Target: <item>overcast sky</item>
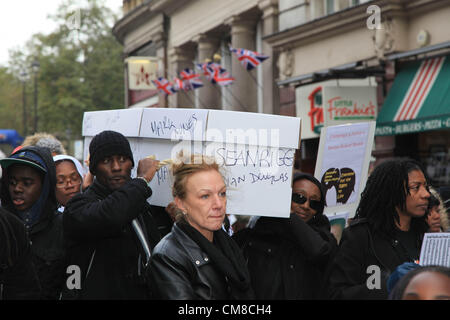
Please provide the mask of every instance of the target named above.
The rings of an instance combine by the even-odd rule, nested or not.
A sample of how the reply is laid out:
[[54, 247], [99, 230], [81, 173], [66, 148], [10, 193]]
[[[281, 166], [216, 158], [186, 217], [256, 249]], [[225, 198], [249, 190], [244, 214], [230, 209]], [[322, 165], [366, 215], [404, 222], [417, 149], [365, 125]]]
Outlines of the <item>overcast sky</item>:
[[[17, 0], [9, 1], [1, 0], [0, 21], [0, 65], [6, 65], [9, 57], [8, 49], [11, 49], [24, 46], [27, 40], [29, 40], [33, 34], [38, 32], [49, 33], [55, 29], [55, 22], [47, 17], [50, 14], [54, 14], [62, 0]], [[103, 0], [105, 4], [115, 12], [120, 12], [123, 0]]]

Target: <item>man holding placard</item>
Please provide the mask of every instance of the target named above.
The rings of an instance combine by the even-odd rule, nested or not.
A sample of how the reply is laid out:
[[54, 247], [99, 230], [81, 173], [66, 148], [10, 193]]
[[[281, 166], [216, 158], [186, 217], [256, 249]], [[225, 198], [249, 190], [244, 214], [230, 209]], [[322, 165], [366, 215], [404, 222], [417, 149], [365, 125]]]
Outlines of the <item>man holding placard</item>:
[[[89, 170], [95, 177], [93, 184], [83, 193], [72, 198], [67, 205], [63, 220], [65, 238], [68, 249], [69, 266], [73, 273], [69, 273], [63, 298], [72, 299], [147, 299], [149, 294], [144, 276], [144, 268], [152, 249], [161, 238], [156, 222], [151, 212], [147, 199], [153, 194], [148, 184], [153, 178], [157, 170], [159, 161], [150, 158], [140, 159], [137, 169], [137, 178], [131, 179], [131, 172], [134, 162], [129, 142], [122, 134], [112, 131], [103, 131], [93, 138], [89, 147], [90, 157]], [[77, 272], [81, 278], [77, 280]]]

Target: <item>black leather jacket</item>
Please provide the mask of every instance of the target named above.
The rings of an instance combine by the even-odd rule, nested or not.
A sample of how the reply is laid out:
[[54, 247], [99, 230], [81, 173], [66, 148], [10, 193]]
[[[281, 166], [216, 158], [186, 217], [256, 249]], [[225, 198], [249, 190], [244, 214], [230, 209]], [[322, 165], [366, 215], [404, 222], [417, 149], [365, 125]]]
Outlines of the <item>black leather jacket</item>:
[[174, 225], [171, 232], [161, 240], [155, 248], [151, 257], [149, 274], [153, 298], [160, 299], [185, 300], [213, 300], [234, 299], [230, 295], [224, 278], [214, 266], [209, 259], [205, 252], [187, 235], [175, 224]]

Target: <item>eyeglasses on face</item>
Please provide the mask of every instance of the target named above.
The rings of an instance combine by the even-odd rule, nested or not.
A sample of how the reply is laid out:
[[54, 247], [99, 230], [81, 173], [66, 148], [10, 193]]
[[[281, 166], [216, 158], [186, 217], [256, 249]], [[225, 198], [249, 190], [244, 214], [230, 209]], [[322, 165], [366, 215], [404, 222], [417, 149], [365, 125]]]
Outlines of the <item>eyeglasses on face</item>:
[[[305, 204], [308, 199], [308, 198], [301, 194], [293, 193], [292, 194], [292, 202], [294, 202], [298, 204]], [[309, 199], [309, 203], [310, 208], [317, 211], [321, 211], [323, 208], [323, 204], [321, 201], [317, 200]]]
[[81, 184], [82, 181], [80, 176], [79, 175], [74, 173], [70, 176], [64, 177], [58, 177], [56, 184], [56, 187], [59, 188], [64, 188], [68, 186], [69, 184], [73, 186], [77, 186]]

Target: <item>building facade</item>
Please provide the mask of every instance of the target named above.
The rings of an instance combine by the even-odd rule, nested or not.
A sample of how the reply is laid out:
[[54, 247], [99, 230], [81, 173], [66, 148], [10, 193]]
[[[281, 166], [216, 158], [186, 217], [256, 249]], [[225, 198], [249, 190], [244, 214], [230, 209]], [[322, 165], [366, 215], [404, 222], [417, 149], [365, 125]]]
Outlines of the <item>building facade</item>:
[[[215, 54], [220, 55], [220, 62], [236, 79], [233, 85], [222, 89], [208, 84], [198, 90], [180, 93], [166, 97], [155, 90], [139, 91], [128, 90], [126, 82], [126, 106], [192, 107], [267, 113], [302, 117], [302, 146], [298, 153], [297, 167], [306, 172], [314, 172], [319, 135], [314, 129], [311, 93], [319, 87], [362, 86], [375, 87], [377, 94], [378, 129], [373, 152], [374, 164], [391, 157], [413, 157], [423, 162], [437, 185], [450, 184], [449, 152], [450, 148], [450, 105], [448, 92], [450, 79], [445, 77], [450, 53], [450, 2], [446, 0], [213, 0], [162, 0], [140, 1], [124, 0], [124, 15], [114, 26], [113, 33], [124, 46], [124, 59], [134, 56], [150, 56], [158, 58], [158, 76], [171, 79], [183, 68], [195, 69], [195, 64], [214, 59]], [[252, 71], [246, 71], [230, 53], [229, 45], [235, 48], [244, 48], [264, 53], [271, 57]], [[395, 118], [392, 114], [401, 113], [401, 102], [408, 99], [407, 90], [417, 90], [414, 86], [426, 88], [417, 97], [418, 112], [408, 118]], [[422, 78], [428, 70], [430, 75], [422, 81], [418, 74], [424, 69]], [[413, 125], [422, 118], [436, 121]], [[315, 110], [323, 107], [315, 103]], [[440, 96], [432, 102], [431, 96]]]

